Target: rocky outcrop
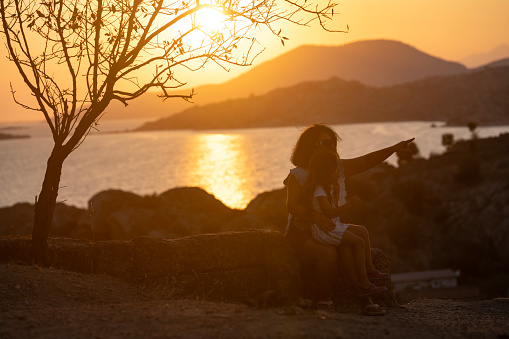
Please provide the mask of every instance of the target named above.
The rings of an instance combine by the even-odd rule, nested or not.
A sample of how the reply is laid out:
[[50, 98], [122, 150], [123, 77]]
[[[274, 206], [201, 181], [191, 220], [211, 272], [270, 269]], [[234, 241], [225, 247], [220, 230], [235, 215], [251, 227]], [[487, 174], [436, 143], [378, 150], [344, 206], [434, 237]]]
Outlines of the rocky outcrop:
[[[300, 274], [300, 263], [293, 248], [279, 232], [258, 230], [252, 231], [200, 235], [171, 240], [151, 237], [143, 237], [128, 241], [103, 241], [95, 243], [63, 238], [49, 238], [49, 255], [53, 267], [86, 273], [105, 274], [120, 278], [145, 288], [157, 290], [167, 297], [197, 297], [218, 300], [241, 301], [268, 290], [280, 291], [294, 299], [302, 294], [302, 280]], [[0, 260], [5, 261], [17, 260], [29, 261], [30, 237], [21, 238], [0, 238]], [[348, 280], [341, 274], [336, 286], [335, 300], [342, 304], [357, 305], [353, 288], [344, 281]], [[389, 271], [390, 266], [386, 256], [376, 249], [373, 253], [375, 263], [380, 270]], [[394, 301], [390, 292], [383, 301], [387, 303]]]
[[127, 240], [142, 236], [155, 236], [163, 238], [175, 238], [199, 234], [220, 232], [226, 230], [222, 227], [235, 217], [244, 212], [230, 209], [212, 195], [200, 188], [192, 187], [171, 189], [159, 195], [141, 197], [135, 194], [118, 190], [111, 190], [100, 192], [90, 199], [90, 211], [91, 217], [89, 222], [94, 231], [94, 240]]
[[[200, 188], [192, 187], [171, 189], [159, 195], [143, 196], [119, 190], [108, 190], [100, 192], [92, 197], [89, 202], [89, 211], [62, 204], [57, 204], [51, 229], [51, 235], [87, 239], [94, 241], [109, 240], [128, 240], [143, 236], [152, 236], [170, 239], [199, 234], [238, 230], [244, 230], [254, 228], [267, 228], [262, 219], [239, 210], [230, 209], [212, 195]], [[0, 236], [13, 235], [31, 235], [34, 219], [34, 205], [27, 203], [20, 203], [13, 206], [0, 208]]]
[[[56, 204], [51, 230], [51, 234], [73, 238], [86, 238], [91, 239], [92, 233], [87, 221], [88, 215], [86, 210], [63, 204]], [[17, 235], [27, 235], [32, 234], [34, 219], [34, 205], [27, 203], [18, 203], [12, 206], [0, 208], [0, 236]]]
[[285, 188], [262, 193], [256, 196], [248, 205], [245, 210], [248, 214], [255, 215], [263, 220], [267, 227], [284, 232], [287, 224], [288, 216], [288, 212], [286, 208], [286, 196], [287, 192]]

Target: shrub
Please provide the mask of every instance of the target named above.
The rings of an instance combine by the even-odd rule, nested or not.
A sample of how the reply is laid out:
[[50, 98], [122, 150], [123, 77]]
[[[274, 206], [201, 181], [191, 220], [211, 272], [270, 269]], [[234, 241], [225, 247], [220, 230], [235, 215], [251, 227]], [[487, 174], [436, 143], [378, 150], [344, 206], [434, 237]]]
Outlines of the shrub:
[[477, 158], [469, 157], [462, 160], [459, 164], [455, 175], [455, 179], [458, 183], [466, 185], [472, 185], [478, 183], [481, 179], [480, 162]]

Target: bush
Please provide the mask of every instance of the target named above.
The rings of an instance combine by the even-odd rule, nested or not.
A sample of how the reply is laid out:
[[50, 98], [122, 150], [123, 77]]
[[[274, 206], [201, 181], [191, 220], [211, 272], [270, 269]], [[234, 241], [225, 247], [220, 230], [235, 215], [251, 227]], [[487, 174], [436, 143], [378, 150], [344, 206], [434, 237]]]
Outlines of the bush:
[[463, 159], [458, 166], [457, 171], [455, 175], [455, 179], [458, 183], [466, 185], [472, 185], [478, 183], [481, 179], [480, 162], [477, 158], [470, 157], [469, 158]]

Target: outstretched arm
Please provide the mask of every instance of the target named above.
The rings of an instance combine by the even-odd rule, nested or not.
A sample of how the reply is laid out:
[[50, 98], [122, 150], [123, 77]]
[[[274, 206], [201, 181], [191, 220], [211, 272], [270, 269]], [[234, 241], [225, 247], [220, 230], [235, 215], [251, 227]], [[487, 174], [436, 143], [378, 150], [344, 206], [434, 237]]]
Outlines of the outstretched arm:
[[365, 171], [383, 162], [395, 152], [411, 152], [408, 148], [408, 144], [416, 138], [413, 138], [408, 140], [402, 141], [392, 146], [376, 151], [366, 154], [366, 155], [351, 159], [343, 159], [342, 164], [344, 168], [344, 172], [345, 176], [349, 176], [357, 174]]

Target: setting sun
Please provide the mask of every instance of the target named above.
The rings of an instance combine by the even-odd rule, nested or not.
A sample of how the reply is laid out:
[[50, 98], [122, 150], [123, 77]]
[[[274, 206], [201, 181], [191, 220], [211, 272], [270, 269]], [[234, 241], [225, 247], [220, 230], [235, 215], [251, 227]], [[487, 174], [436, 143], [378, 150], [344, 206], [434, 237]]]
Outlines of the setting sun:
[[197, 12], [194, 19], [196, 25], [200, 27], [201, 30], [207, 33], [212, 33], [219, 30], [226, 28], [228, 18], [218, 11], [210, 8], [203, 8]]
[[218, 33], [222, 33], [227, 38], [228, 33], [232, 31], [234, 24], [230, 18], [222, 13], [220, 8], [216, 9], [211, 7], [200, 8], [196, 13], [185, 18], [173, 26], [171, 30], [171, 35], [180, 32], [180, 34], [186, 34], [182, 41], [186, 45], [193, 49], [194, 49], [206, 46], [211, 42]]
[[195, 27], [196, 29], [185, 38], [185, 42], [194, 48], [205, 45], [211, 40], [211, 37], [220, 32], [228, 30], [228, 18], [219, 11], [211, 8], [203, 8], [190, 17], [190, 27]]

